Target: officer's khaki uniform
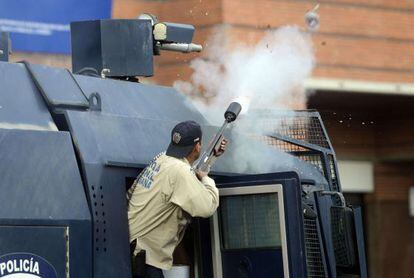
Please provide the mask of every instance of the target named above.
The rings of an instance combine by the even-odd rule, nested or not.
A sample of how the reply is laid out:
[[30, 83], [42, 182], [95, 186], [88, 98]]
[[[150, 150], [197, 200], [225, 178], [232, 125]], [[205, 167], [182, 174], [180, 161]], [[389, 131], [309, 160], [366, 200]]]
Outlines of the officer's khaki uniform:
[[188, 214], [192, 216], [207, 217], [211, 216], [217, 208], [219, 203], [219, 196], [214, 180], [205, 176], [200, 183], [186, 159], [179, 159], [162, 154], [155, 158], [145, 170], [138, 177], [129, 191], [127, 197], [129, 201], [128, 208], [128, 214], [130, 241], [137, 239], [136, 253], [142, 249], [146, 250], [146, 263], [162, 269], [171, 269], [173, 252], [182, 239], [186, 225], [189, 220]]

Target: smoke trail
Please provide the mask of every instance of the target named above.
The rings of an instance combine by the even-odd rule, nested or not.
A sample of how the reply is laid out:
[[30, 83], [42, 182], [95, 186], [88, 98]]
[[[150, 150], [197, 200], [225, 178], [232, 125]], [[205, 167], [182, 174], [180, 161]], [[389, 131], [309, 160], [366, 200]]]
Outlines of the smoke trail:
[[[176, 81], [174, 87], [190, 96], [204, 115], [215, 125], [221, 124], [223, 120], [223, 113], [231, 101], [237, 100], [243, 105], [242, 115], [236, 123], [237, 128], [249, 133], [262, 134], [266, 133], [262, 125], [258, 124], [257, 114], [247, 112], [258, 109], [280, 110], [304, 107], [306, 103], [306, 93], [303, 86], [304, 80], [309, 77], [314, 66], [314, 54], [310, 35], [300, 31], [298, 27], [286, 26], [272, 31], [266, 32], [265, 36], [256, 44], [252, 46], [238, 45], [234, 46], [230, 45], [227, 34], [231, 33], [229, 27], [218, 29], [208, 43], [206, 49], [206, 57], [193, 60], [190, 65], [194, 72], [191, 78], [190, 82]], [[236, 141], [231, 144], [236, 147], [235, 151], [251, 158], [249, 165], [245, 165], [243, 170], [251, 169], [255, 163], [253, 158], [257, 153], [250, 143]]]
[[206, 48], [206, 57], [193, 60], [190, 66], [194, 71], [190, 82], [176, 81], [173, 86], [207, 106], [201, 105], [200, 109], [209, 114], [210, 108], [225, 109], [232, 100], [240, 98], [246, 112], [246, 105], [253, 109], [283, 109], [290, 108], [296, 103], [304, 103], [307, 99], [302, 85], [304, 80], [310, 75], [314, 65], [314, 56], [310, 36], [302, 32], [297, 27], [287, 26], [266, 33], [262, 40], [253, 46], [235, 46], [230, 48], [227, 34], [229, 27], [224, 27], [218, 30], [214, 36], [210, 39]]

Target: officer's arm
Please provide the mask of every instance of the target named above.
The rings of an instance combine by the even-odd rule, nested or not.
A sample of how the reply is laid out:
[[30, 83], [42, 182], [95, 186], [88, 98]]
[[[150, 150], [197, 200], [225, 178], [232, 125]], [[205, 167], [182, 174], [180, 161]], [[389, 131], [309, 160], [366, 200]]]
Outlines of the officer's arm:
[[175, 177], [173, 180], [173, 191], [171, 201], [179, 206], [193, 217], [209, 217], [215, 212], [219, 204], [219, 196], [218, 189], [216, 188], [214, 180], [206, 176], [202, 178], [201, 183], [192, 171], [188, 168], [178, 168]]

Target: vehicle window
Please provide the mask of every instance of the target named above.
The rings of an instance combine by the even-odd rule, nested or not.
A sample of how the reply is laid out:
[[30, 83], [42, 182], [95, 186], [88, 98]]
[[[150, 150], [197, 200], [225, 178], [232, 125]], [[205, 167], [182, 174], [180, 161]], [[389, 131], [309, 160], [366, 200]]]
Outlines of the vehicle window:
[[220, 204], [219, 213], [221, 221], [221, 232], [223, 247], [225, 250], [232, 249], [260, 248], [271, 247], [273, 248], [281, 246], [280, 225], [279, 216], [278, 193], [265, 193], [263, 194], [253, 194], [245, 195], [225, 196], [220, 198]]

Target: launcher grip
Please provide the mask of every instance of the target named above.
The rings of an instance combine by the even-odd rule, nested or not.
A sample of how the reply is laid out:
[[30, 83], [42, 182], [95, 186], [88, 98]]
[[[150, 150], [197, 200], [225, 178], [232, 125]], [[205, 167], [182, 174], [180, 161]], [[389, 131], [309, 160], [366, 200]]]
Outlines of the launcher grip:
[[223, 133], [229, 122], [225, 121], [219, 131], [203, 153], [202, 154], [195, 167], [195, 169], [205, 172], [208, 172], [210, 167], [211, 167], [215, 160], [214, 157], [214, 150], [218, 148], [220, 146], [221, 142], [223, 139]]
[[236, 120], [237, 117], [241, 111], [242, 107], [238, 102], [232, 102], [229, 106], [224, 114], [225, 119], [223, 124], [218, 132], [207, 148], [202, 154], [195, 167], [195, 169], [205, 172], [209, 172], [210, 167], [211, 167], [215, 160], [214, 151], [215, 149], [219, 148], [220, 145], [223, 139], [223, 134], [228, 124]]

